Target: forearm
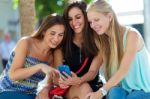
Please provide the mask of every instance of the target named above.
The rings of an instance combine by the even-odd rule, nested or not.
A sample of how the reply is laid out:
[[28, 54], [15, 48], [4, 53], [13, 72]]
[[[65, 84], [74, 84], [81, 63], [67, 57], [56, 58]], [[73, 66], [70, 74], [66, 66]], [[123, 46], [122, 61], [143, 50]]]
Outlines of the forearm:
[[116, 74], [109, 80], [108, 81], [103, 87], [105, 90], [109, 91], [110, 89], [111, 88], [119, 84], [122, 79], [126, 76], [127, 72], [126, 72], [122, 70], [118, 70], [120, 71], [116, 72]]
[[81, 83], [87, 82], [93, 80], [95, 78], [96, 74], [94, 71], [88, 71], [87, 73], [83, 75], [80, 79], [81, 79]]
[[12, 80], [22, 80], [28, 78], [34, 74], [40, 71], [41, 70], [40, 66], [35, 65], [35, 66], [30, 67], [26, 68], [19, 68], [14, 70], [10, 70], [10, 74], [9, 75]]
[[122, 60], [120, 67], [116, 73], [110, 78], [106, 84], [105, 83], [104, 89], [108, 90], [112, 87], [118, 85], [125, 76], [126, 76], [130, 69], [131, 63], [133, 61], [134, 57], [134, 54], [133, 56], [131, 52], [130, 55], [131, 56], [129, 56], [125, 54]]

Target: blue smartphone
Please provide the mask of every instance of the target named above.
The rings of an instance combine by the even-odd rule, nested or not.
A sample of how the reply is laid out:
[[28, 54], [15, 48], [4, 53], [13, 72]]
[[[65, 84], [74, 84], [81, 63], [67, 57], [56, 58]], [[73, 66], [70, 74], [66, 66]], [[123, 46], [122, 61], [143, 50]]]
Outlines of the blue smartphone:
[[58, 69], [60, 72], [62, 74], [66, 77], [64, 73], [62, 72], [64, 72], [71, 76], [71, 72], [69, 66], [67, 65], [60, 65], [58, 68]]

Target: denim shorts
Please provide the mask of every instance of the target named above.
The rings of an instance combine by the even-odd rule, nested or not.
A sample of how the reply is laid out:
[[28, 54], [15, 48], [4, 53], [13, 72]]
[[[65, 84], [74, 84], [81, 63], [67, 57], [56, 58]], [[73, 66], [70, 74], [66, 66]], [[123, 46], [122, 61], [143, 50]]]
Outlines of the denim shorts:
[[27, 94], [22, 92], [12, 91], [6, 91], [1, 93], [0, 94], [0, 99], [35, 99], [36, 95], [34, 94]]

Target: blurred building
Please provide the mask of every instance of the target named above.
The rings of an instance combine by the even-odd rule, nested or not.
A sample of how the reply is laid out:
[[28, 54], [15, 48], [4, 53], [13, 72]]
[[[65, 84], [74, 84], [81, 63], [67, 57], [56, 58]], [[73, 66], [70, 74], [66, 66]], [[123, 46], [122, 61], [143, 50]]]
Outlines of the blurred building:
[[[19, 15], [19, 11], [17, 7], [17, 9], [13, 9], [13, 4], [12, 0], [0, 0], [0, 43], [3, 39], [4, 41], [4, 33], [8, 33], [7, 32], [11, 33], [12, 39], [16, 41], [19, 39], [20, 35], [20, 30]], [[0, 60], [0, 74], [2, 70], [2, 65]]]
[[20, 28], [19, 17], [19, 13], [18, 9], [14, 9], [13, 7], [13, 3], [12, 1], [14, 0], [0, 0], [0, 40], [3, 40], [3, 33], [8, 32], [10, 32], [14, 40], [17, 40], [20, 36]]
[[146, 45], [150, 52], [150, 27], [149, 29], [150, 23], [150, 0], [108, 0], [109, 2], [110, 3], [117, 14], [118, 18], [120, 23], [126, 25], [134, 27], [141, 33], [145, 41]]

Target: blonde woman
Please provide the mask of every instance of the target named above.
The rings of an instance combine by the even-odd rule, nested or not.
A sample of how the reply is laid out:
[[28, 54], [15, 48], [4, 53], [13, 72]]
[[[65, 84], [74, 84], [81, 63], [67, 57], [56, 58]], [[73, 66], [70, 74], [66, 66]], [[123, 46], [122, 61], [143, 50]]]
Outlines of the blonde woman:
[[103, 62], [103, 69], [107, 81], [105, 85], [98, 90], [97, 92], [90, 93], [86, 96], [91, 99], [101, 99], [104, 95], [105, 97], [106, 94], [108, 99], [149, 99], [150, 97], [150, 78], [149, 80], [150, 72], [150, 61], [149, 63], [150, 56], [145, 46], [144, 41], [141, 36], [139, 32], [135, 29], [133, 28], [120, 25], [117, 20], [116, 15], [113, 10], [111, 6], [104, 0], [99, 0], [90, 5], [89, 9], [88, 7], [87, 17], [88, 15], [88, 20], [90, 23], [91, 28], [95, 31], [95, 40], [98, 47], [99, 47]]

